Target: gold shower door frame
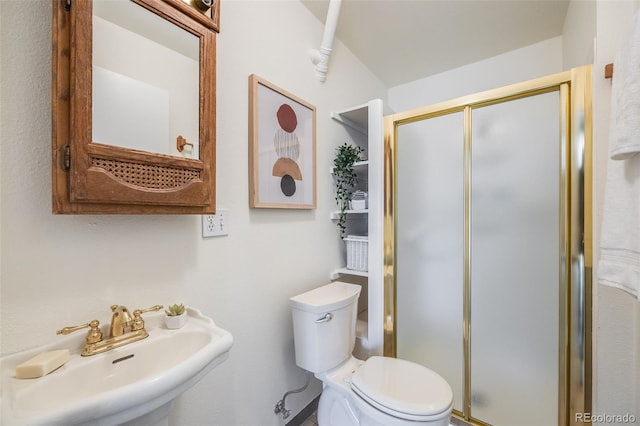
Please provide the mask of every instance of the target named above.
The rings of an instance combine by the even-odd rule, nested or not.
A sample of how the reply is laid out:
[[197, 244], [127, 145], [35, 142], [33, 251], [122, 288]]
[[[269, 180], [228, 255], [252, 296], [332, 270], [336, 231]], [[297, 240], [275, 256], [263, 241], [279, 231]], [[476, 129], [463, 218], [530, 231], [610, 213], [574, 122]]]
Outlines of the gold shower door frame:
[[576, 413], [591, 412], [591, 326], [592, 222], [591, 205], [592, 193], [592, 133], [591, 66], [584, 66], [556, 74], [436, 104], [386, 116], [384, 139], [384, 355], [396, 357], [396, 215], [398, 126], [456, 112], [464, 112], [464, 224], [463, 321], [464, 385], [463, 412], [454, 411], [454, 417], [463, 423], [487, 424], [472, 417], [471, 409], [470, 304], [470, 281], [471, 143], [471, 114], [473, 109], [550, 92], [558, 92], [560, 96], [560, 210], [559, 214], [560, 236], [560, 265], [559, 288], [560, 318], [559, 330], [558, 425], [576, 425]]

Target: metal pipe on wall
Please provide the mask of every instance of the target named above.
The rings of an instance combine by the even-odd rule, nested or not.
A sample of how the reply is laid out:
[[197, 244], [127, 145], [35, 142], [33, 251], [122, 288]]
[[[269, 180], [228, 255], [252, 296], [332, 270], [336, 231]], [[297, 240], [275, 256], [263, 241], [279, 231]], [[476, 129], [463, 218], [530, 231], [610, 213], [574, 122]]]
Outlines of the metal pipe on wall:
[[310, 52], [311, 61], [315, 66], [317, 79], [321, 82], [326, 81], [326, 75], [328, 71], [328, 66], [330, 57], [332, 50], [332, 46], [339, 16], [341, 4], [341, 0], [330, 0], [329, 8], [328, 9], [322, 41], [319, 49], [312, 49]]

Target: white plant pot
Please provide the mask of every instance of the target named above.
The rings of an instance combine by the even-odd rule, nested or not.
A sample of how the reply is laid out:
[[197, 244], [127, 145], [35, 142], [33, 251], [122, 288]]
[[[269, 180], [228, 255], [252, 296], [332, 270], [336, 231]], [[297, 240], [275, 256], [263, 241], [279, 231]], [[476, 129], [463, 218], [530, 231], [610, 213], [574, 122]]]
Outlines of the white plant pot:
[[187, 318], [187, 316], [185, 312], [184, 314], [176, 316], [173, 316], [165, 315], [165, 324], [167, 328], [172, 329], [178, 329], [182, 327], [186, 324]]

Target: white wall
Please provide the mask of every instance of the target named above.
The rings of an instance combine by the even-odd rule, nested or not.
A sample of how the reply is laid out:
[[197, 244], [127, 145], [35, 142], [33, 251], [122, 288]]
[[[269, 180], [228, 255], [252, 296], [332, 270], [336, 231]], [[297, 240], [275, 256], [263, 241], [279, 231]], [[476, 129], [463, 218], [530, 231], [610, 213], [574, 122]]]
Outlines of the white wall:
[[640, 321], [640, 306], [634, 298], [620, 290], [598, 285], [597, 264], [599, 252], [599, 240], [602, 217], [607, 166], [611, 88], [611, 80], [604, 79], [604, 66], [613, 61], [625, 33], [629, 29], [632, 13], [638, 9], [639, 1], [582, 1], [574, 0], [570, 5], [564, 27], [563, 42], [563, 55], [565, 68], [584, 64], [590, 57], [594, 62], [593, 73], [594, 152], [593, 173], [593, 216], [594, 258], [593, 297], [593, 403], [592, 412], [597, 415], [610, 414], [634, 414], [636, 418], [640, 417]]
[[526, 47], [505, 53], [485, 60], [473, 63], [419, 80], [390, 88], [388, 96], [389, 107], [395, 112], [399, 112], [444, 101], [471, 94], [516, 83], [562, 71], [562, 37], [555, 37]]
[[[620, 290], [603, 286], [597, 285], [597, 274], [594, 274], [594, 311], [593, 315], [594, 349], [594, 365], [593, 414], [620, 414], [631, 413], [640, 419], [640, 333], [640, 304], [630, 295]], [[604, 65], [613, 62], [624, 35], [630, 26], [632, 14], [638, 7], [639, 2], [627, 1], [598, 1], [596, 5], [596, 50], [593, 81], [594, 113], [594, 245], [597, 252], [602, 216], [607, 165], [611, 90], [611, 81], [604, 79]], [[597, 271], [597, 264], [593, 271]]]
[[594, 41], [596, 29], [596, 0], [575, 0], [570, 2], [565, 19], [562, 37], [563, 69], [569, 69], [584, 65], [593, 64], [594, 60]]
[[[274, 425], [282, 422], [272, 410], [285, 391], [301, 386], [306, 376], [295, 366], [289, 297], [328, 281], [330, 271], [340, 263], [337, 230], [328, 218], [334, 204], [329, 170], [335, 147], [345, 140], [345, 132], [328, 118], [330, 112], [386, 95], [386, 88], [337, 40], [326, 84], [318, 83], [306, 50], [320, 44], [323, 25], [298, 1], [224, 1], [221, 5], [221, 33], [218, 39], [217, 66], [217, 205], [230, 211], [230, 236], [201, 240], [200, 216], [55, 216], [51, 214], [50, 142], [51, 22], [50, 2], [34, 11], [21, 1], [0, 1], [1, 66], [0, 71], [0, 214], [1, 352], [6, 354], [56, 340], [55, 331], [63, 326], [83, 323], [94, 318], [109, 322], [111, 304], [124, 304], [132, 309], [181, 301], [199, 308], [234, 335], [235, 342], [228, 360], [187, 393], [176, 404], [171, 423], [178, 425]], [[318, 208], [311, 211], [248, 209], [248, 74], [257, 74], [317, 106]], [[295, 414], [321, 391], [315, 378], [309, 391], [288, 397], [287, 406]]]

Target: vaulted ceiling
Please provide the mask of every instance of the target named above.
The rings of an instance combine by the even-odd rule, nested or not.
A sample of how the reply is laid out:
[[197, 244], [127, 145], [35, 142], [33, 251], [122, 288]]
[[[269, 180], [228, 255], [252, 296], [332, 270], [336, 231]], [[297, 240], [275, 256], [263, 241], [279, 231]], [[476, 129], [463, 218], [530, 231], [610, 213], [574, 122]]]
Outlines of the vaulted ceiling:
[[[343, 0], [335, 35], [369, 68], [387, 85], [391, 87], [484, 59], [554, 37], [561, 35], [569, 1], [565, 0]], [[325, 22], [329, 0], [302, 0], [303, 4], [321, 21]]]

